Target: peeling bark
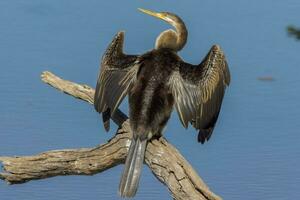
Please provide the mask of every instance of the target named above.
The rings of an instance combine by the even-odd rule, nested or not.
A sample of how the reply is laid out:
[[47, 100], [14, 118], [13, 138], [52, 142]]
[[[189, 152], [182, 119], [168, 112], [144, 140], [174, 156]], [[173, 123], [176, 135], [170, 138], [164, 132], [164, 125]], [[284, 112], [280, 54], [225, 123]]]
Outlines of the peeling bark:
[[[11, 184], [23, 183], [31, 180], [40, 179], [61, 175], [92, 175], [98, 173], [122, 163], [124, 163], [130, 143], [130, 139], [132, 135], [129, 124], [129, 120], [126, 121], [127, 116], [118, 109], [112, 118], [120, 127], [116, 135], [106, 143], [93, 148], [70, 149], [49, 151], [33, 156], [11, 157], [0, 157], [0, 161], [3, 165], [4, 172], [0, 174], [0, 179], [4, 180]], [[146, 151], [145, 158], [145, 162], [160, 181], [167, 186], [173, 198], [177, 200], [218, 200], [222, 199], [211, 191], [188, 162], [184, 158], [175, 147], [168, 143], [166, 139], [162, 137], [159, 140], [155, 139], [149, 142]], [[86, 85], [82, 85], [61, 79], [50, 72], [44, 72], [41, 77], [44, 82], [65, 93], [93, 104], [94, 89]]]

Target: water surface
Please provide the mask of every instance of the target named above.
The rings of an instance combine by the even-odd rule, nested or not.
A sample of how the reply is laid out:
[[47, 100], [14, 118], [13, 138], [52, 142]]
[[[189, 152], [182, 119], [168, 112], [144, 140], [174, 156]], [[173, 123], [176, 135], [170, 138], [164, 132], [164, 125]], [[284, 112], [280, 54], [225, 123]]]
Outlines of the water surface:
[[[145, 52], [153, 47], [156, 36], [162, 31], [170, 27], [166, 24], [137, 11], [138, 7], [173, 12], [181, 16], [189, 29], [189, 39], [186, 47], [179, 53], [185, 60], [194, 64], [199, 63], [211, 46], [216, 43], [222, 47], [226, 54], [230, 67], [232, 78], [231, 86], [227, 91], [218, 123], [211, 140], [204, 145], [196, 143], [197, 133], [192, 129], [184, 130], [174, 111], [166, 132], [166, 138], [181, 151], [213, 191], [225, 199], [236, 200], [270, 199], [274, 200], [293, 199], [300, 199], [300, 192], [298, 188], [300, 183], [299, 131], [300, 125], [300, 98], [299, 85], [300, 43], [286, 36], [285, 27], [290, 24], [299, 25], [299, 15], [300, 4], [298, 0], [275, 1], [267, 0], [240, 1], [236, 0], [218, 1], [214, 0], [162, 1], [111, 1], [20, 0], [16, 1], [0, 1], [0, 93], [0, 155], [29, 155], [53, 149], [92, 147], [109, 139], [116, 127], [109, 134], [105, 133], [99, 116], [89, 104], [75, 99], [53, 89], [41, 82], [39, 77], [42, 71], [49, 70], [66, 79], [94, 86], [96, 82], [100, 57], [115, 33], [120, 30], [126, 30], [125, 51], [132, 54]], [[77, 176], [59, 177], [29, 182], [25, 184], [9, 186], [0, 181], [1, 200], [39, 200], [66, 199], [70, 200], [93, 199], [118, 199], [117, 190], [122, 166], [118, 166], [95, 176]], [[151, 173], [145, 166], [136, 200], [170, 199], [168, 191]], [[264, 82], [256, 79], [263, 76], [272, 76], [275, 81]], [[121, 108], [127, 111], [127, 103], [123, 103]]]

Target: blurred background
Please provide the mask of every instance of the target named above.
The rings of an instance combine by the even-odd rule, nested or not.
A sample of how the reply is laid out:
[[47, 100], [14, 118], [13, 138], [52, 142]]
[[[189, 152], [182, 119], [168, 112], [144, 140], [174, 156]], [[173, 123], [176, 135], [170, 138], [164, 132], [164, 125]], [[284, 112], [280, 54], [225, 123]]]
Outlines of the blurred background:
[[[109, 133], [105, 133], [99, 115], [92, 106], [62, 93], [41, 82], [40, 75], [44, 70], [48, 70], [68, 80], [95, 86], [100, 58], [115, 33], [121, 30], [126, 30], [125, 52], [132, 54], [140, 54], [153, 48], [155, 39], [160, 32], [171, 27], [161, 21], [141, 13], [136, 9], [140, 7], [156, 11], [168, 11], [178, 14], [185, 22], [189, 31], [188, 43], [180, 53], [185, 61], [195, 64], [199, 63], [214, 43], [221, 45], [227, 57], [233, 81], [226, 93], [218, 123], [211, 140], [203, 145], [197, 143], [197, 132], [191, 128], [185, 131], [174, 111], [164, 136], [176, 146], [214, 192], [225, 199], [236, 200], [270, 199], [275, 200], [300, 199], [299, 185], [300, 181], [300, 131], [300, 93], [299, 89], [300, 75], [300, 42], [296, 41], [300, 15], [300, 0], [276, 1], [272, 0], [250, 1], [229, 0], [225, 1], [209, 0], [177, 0], [147, 1], [135, 0], [131, 1], [65, 0], [20, 0], [8, 1], [0, 0], [0, 7], [0, 149], [0, 155], [29, 155], [55, 149], [90, 147], [103, 143], [114, 135], [116, 125]], [[8, 185], [4, 182], [0, 182], [1, 200], [41, 200], [64, 199], [72, 200], [91, 199], [103, 199], [112, 200], [119, 199], [117, 192], [123, 165], [93, 176], [75, 176], [57, 177], [34, 181], [19, 185]], [[152, 174], [145, 165], [136, 199], [140, 200], [171, 199], [167, 190]], [[121, 109], [127, 111], [127, 102], [123, 102]]]

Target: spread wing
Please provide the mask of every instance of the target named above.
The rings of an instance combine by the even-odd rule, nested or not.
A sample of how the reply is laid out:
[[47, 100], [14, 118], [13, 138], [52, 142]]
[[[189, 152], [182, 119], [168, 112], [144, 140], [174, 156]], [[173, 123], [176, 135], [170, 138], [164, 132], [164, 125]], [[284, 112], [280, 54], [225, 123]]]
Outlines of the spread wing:
[[102, 58], [101, 65], [100, 73], [98, 77], [95, 93], [94, 100], [94, 106], [97, 112], [102, 113], [103, 117], [104, 126], [107, 131], [109, 130], [109, 124], [110, 116], [113, 114], [129, 91], [136, 78], [137, 73], [139, 69], [140, 63], [137, 56], [133, 55], [125, 55], [123, 52], [124, 32], [119, 32], [108, 47], [105, 53]]
[[219, 114], [225, 90], [225, 88], [230, 84], [230, 74], [225, 57], [220, 47], [215, 44], [201, 63], [196, 66], [180, 61], [177, 68], [170, 77], [169, 82], [174, 99], [176, 108], [183, 126], [187, 128], [189, 122], [199, 131], [198, 138], [199, 142], [203, 143], [210, 138]]

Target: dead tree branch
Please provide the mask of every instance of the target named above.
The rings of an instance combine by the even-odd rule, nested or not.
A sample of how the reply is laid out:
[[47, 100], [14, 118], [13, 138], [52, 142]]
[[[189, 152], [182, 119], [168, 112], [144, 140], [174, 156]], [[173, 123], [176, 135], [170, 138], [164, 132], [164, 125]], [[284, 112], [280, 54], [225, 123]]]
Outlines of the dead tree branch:
[[[94, 148], [89, 148], [62, 150], [57, 150], [45, 152], [34, 156], [14, 157], [0, 157], [0, 161], [3, 165], [4, 172], [0, 174], [0, 178], [11, 184], [23, 183], [27, 181], [46, 178], [61, 175], [92, 175], [113, 167], [124, 162], [130, 143], [131, 134], [129, 123], [125, 114], [118, 110], [112, 118], [120, 127], [116, 135], [110, 140], [107, 143]], [[153, 140], [148, 144], [145, 157], [145, 163], [149, 166], [153, 173], [161, 182], [167, 186], [173, 198], [177, 200], [220, 200], [221, 198], [210, 191], [206, 185], [191, 166], [178, 151], [178, 150], [169, 143], [163, 137], [158, 140]], [[93, 104], [94, 89], [86, 85], [82, 85], [67, 81], [60, 78], [49, 72], [44, 72], [41, 77], [44, 82], [70, 95]]]

